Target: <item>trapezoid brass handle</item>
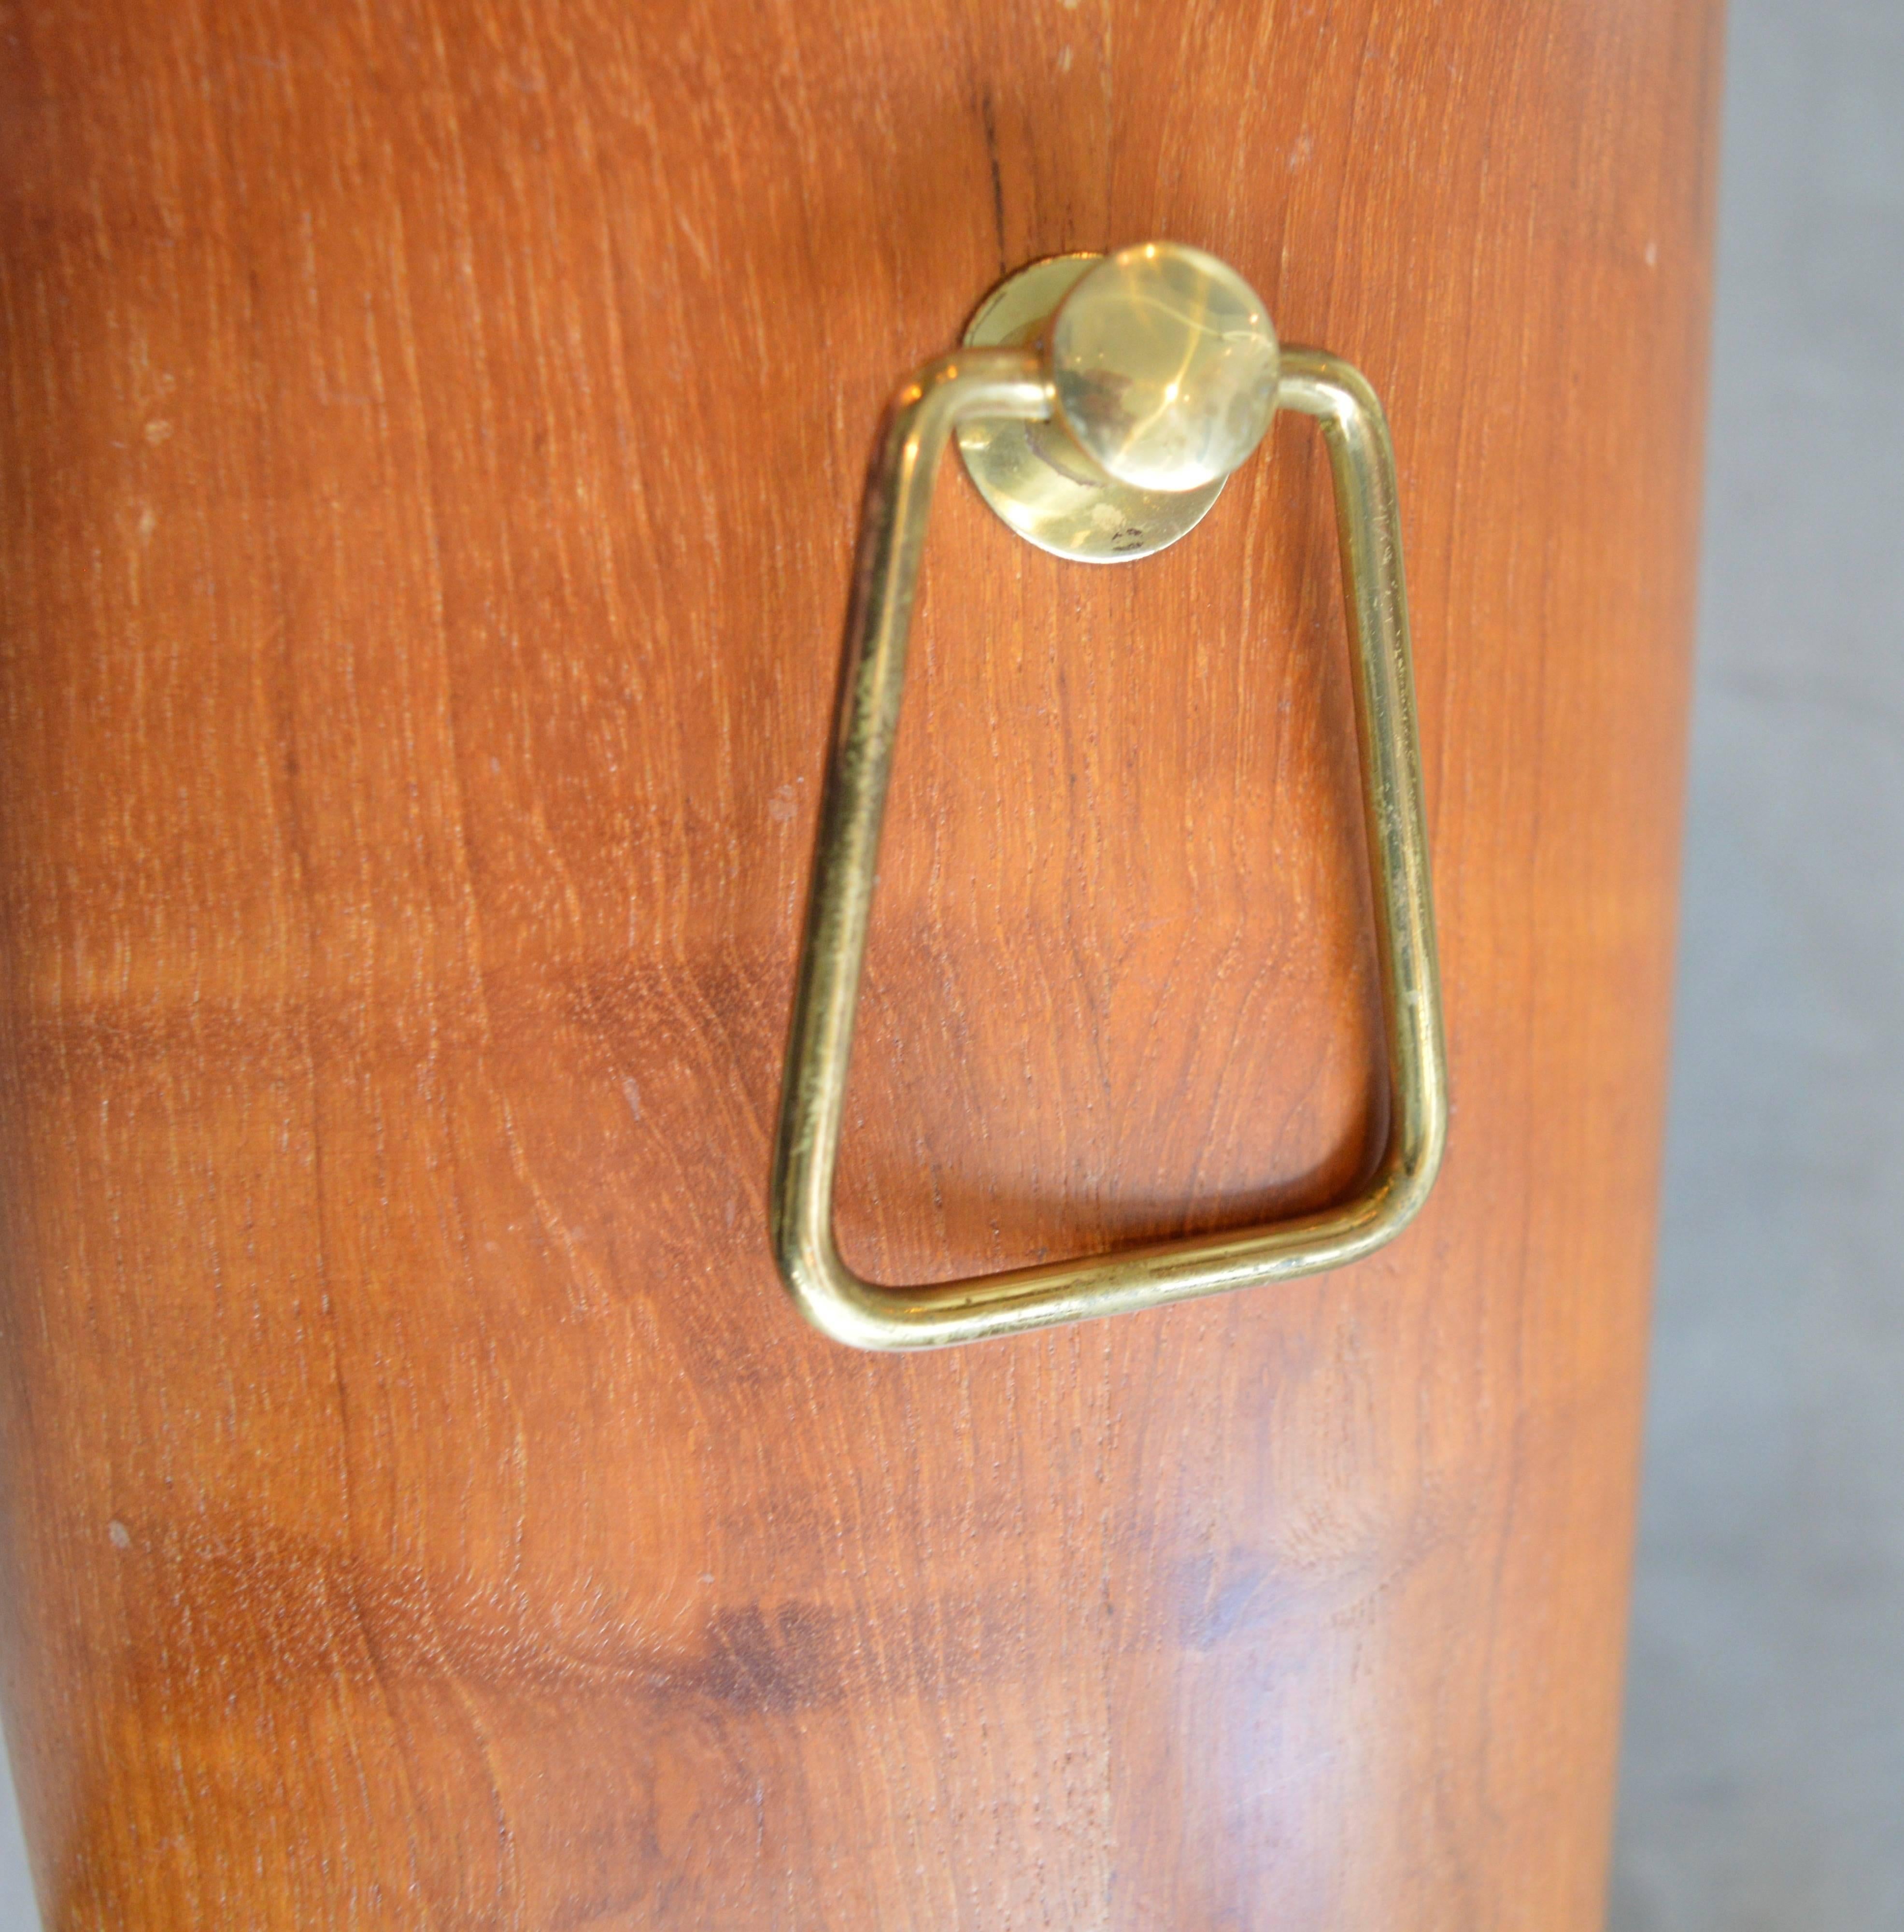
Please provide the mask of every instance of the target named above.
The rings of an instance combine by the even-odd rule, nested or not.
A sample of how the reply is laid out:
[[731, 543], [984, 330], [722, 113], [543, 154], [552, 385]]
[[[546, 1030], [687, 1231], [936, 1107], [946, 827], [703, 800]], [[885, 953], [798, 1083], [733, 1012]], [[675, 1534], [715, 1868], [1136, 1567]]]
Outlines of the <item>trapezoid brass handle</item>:
[[[838, 718], [823, 802], [783, 1085], [769, 1201], [772, 1241], [786, 1288], [809, 1322], [841, 1343], [880, 1351], [940, 1347], [1293, 1278], [1354, 1262], [1395, 1237], [1421, 1208], [1438, 1169], [1447, 1130], [1447, 1077], [1393, 451], [1380, 402], [1359, 372], [1326, 352], [1279, 345], [1261, 302], [1235, 272], [1197, 249], [1159, 243], [1036, 262], [1001, 284], [976, 316], [963, 349], [928, 363], [901, 386], [890, 406], [866, 496]], [[953, 431], [980, 493], [1021, 535], [1060, 555], [1108, 563], [1148, 554], [1186, 532], [1260, 441], [1278, 406], [1317, 419], [1330, 456], [1348, 627], [1391, 1096], [1387, 1142], [1371, 1180], [1342, 1204], [1267, 1226], [921, 1287], [886, 1286], [862, 1280], [839, 1256], [832, 1225], [834, 1184], [858, 992], [917, 579], [938, 464]]]

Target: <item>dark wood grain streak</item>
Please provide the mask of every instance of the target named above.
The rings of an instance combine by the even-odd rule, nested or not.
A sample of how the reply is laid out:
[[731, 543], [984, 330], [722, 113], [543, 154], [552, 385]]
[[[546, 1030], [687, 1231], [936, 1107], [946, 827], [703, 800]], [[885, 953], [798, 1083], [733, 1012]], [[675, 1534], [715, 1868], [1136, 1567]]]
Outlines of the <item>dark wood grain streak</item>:
[[[0, 19], [0, 1443], [6, 1720], [48, 1922], [61, 1927], [1591, 1928], [1603, 1898], [1662, 1089], [1708, 289], [1717, 4], [891, 0], [16, 0]], [[1388, 404], [1400, 462], [1456, 1101], [1450, 1157], [1423, 1220], [1378, 1259], [1316, 1282], [913, 1360], [853, 1357], [799, 1328], [772, 1276], [762, 1192], [860, 482], [883, 398], [1011, 264], [1156, 234], [1215, 249], [1264, 292], [1283, 332], [1357, 361]], [[1375, 1012], [1327, 482], [1310, 432], [1292, 422], [1182, 547], [1129, 572], [1067, 568], [1016, 542], [950, 477], [937, 517], [873, 934], [841, 1208], [848, 1255], [888, 1277], [937, 1276], [1318, 1203], [1352, 1184], [1379, 1137]]]

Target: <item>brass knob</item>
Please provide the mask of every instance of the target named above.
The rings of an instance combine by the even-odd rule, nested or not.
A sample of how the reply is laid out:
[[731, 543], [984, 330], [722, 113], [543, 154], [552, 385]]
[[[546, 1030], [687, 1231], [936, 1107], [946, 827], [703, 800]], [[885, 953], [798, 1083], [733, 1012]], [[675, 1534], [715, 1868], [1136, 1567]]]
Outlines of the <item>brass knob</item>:
[[1279, 365], [1279, 342], [1263, 303], [1240, 275], [1213, 256], [1181, 244], [1148, 243], [1105, 257], [1073, 286], [1051, 321], [1045, 354], [1063, 424], [1084, 452], [1109, 478], [1144, 490], [1178, 494], [1222, 482], [1256, 449], [1274, 414]]
[[968, 422], [958, 431], [962, 458], [985, 500], [1021, 536], [1055, 554], [1082, 562], [1120, 562], [1152, 554], [1188, 532], [1214, 503], [1227, 478], [1258, 446], [1275, 412], [1282, 362], [1277, 336], [1262, 300], [1237, 272], [1207, 252], [1181, 244], [1151, 242], [1110, 254], [1056, 256], [1031, 264], [1000, 284], [981, 307], [965, 334], [968, 344], [1034, 348], [1042, 358], [1053, 399], [1051, 420]]

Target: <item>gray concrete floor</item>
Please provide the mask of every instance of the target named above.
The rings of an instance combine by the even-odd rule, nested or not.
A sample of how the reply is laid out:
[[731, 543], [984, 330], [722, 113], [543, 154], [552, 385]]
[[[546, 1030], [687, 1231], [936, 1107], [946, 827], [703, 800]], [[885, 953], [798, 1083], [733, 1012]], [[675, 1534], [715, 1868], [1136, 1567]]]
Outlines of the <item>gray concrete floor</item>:
[[1718, 314], [1674, 1084], [1613, 1908], [1613, 1932], [1900, 1932], [1904, 1927], [1904, 0], [1733, 0], [1721, 196]]
[[[1732, 0], [1702, 631], [1672, 1116], [1645, 1489], [1611, 1925], [1614, 1932], [1899, 1932], [1904, 1926], [1904, 0]], [[0, 1932], [27, 1932], [36, 1923], [4, 1761], [0, 1760]]]
[[34, 1932], [40, 1922], [37, 1913], [10, 1768], [4, 1752], [0, 1752], [0, 1932]]

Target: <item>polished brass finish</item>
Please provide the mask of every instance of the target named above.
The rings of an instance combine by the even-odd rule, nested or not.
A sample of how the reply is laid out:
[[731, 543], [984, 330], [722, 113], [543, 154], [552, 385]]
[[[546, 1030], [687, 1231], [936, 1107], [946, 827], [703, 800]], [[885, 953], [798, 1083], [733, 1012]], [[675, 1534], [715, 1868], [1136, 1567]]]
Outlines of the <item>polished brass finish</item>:
[[1279, 345], [1262, 302], [1242, 278], [1216, 257], [1181, 244], [1148, 243], [1119, 251], [1097, 263], [1070, 289], [1050, 322], [1047, 351], [1058, 411], [1071, 436], [1101, 472], [1115, 482], [1147, 490], [1177, 494], [1220, 483], [1255, 450], [1276, 407]]
[[[1183, 493], [1144, 489], [1114, 481], [1079, 446], [1054, 411], [1037, 422], [987, 417], [961, 422], [958, 430], [961, 455], [971, 479], [987, 503], [1015, 531], [1038, 547], [1071, 560], [1098, 563], [1128, 561], [1155, 553], [1186, 534], [1216, 501], [1225, 479], [1222, 476]], [[964, 337], [969, 345], [1041, 347], [1062, 301], [1105, 257], [1093, 254], [1047, 257], [1018, 272], [994, 290], [973, 316]]]
[[[1387, 1144], [1372, 1180], [1346, 1204], [1274, 1225], [924, 1288], [886, 1287], [861, 1280], [839, 1257], [832, 1231], [832, 1195], [856, 1000], [898, 714], [910, 621], [937, 468], [949, 434], [967, 424], [1049, 424], [1060, 408], [1054, 370], [1044, 348], [973, 347], [928, 364], [895, 398], [868, 496], [847, 640], [841, 709], [824, 798], [783, 1091], [769, 1204], [774, 1247], [789, 1292], [809, 1321], [841, 1342], [872, 1349], [919, 1348], [971, 1341], [1301, 1276], [1357, 1260], [1399, 1234], [1424, 1202], [1441, 1160], [1447, 1120], [1446, 1075], [1392, 448], [1378, 400], [1357, 371], [1325, 352], [1293, 347], [1282, 352], [1275, 402], [1317, 418], [1330, 454], [1354, 668], [1354, 687], [1392, 1094]], [[1221, 425], [1164, 426], [1186, 448], [1214, 447]]]

